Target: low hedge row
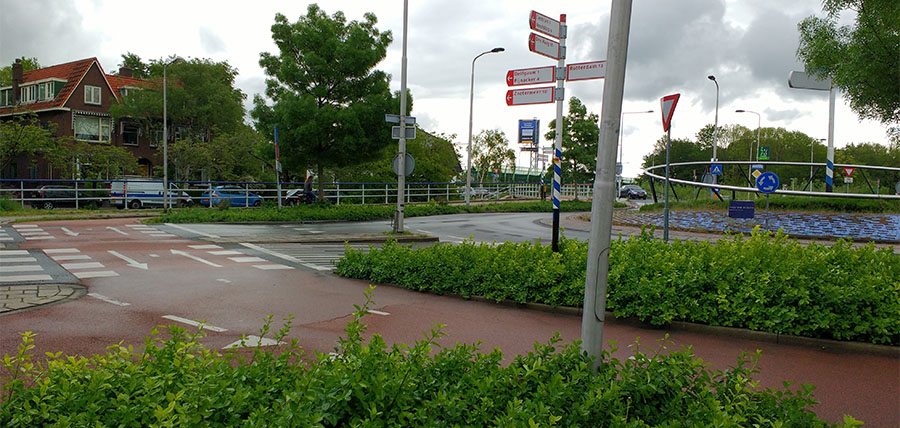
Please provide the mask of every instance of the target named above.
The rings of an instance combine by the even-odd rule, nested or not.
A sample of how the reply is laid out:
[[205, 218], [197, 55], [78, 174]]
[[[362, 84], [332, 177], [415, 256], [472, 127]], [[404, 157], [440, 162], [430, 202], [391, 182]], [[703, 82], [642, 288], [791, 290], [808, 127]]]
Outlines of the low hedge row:
[[[712, 370], [687, 349], [649, 351], [635, 343], [632, 358], [619, 360], [604, 352], [601, 369], [594, 371], [589, 357], [574, 344], [560, 345], [558, 336], [505, 364], [499, 349], [485, 354], [472, 345], [461, 345], [435, 350], [442, 329], [438, 325], [416, 344], [388, 346], [377, 333], [368, 342], [362, 339], [365, 327], [360, 321], [368, 305], [361, 306], [348, 326], [334, 353], [306, 355], [293, 343], [275, 352], [257, 348], [250, 354], [230, 351], [223, 355], [200, 346], [198, 336], [176, 326], [167, 327], [168, 339], [150, 338], [141, 354], [120, 345], [111, 346], [106, 355], [83, 358], [52, 356], [46, 364], [31, 360], [34, 336], [26, 333], [18, 355], [3, 358], [5, 392], [0, 403], [0, 426], [11, 428], [44, 426], [215, 427], [471, 426], [658, 427], [693, 426], [741, 427], [745, 426], [830, 427], [809, 409], [815, 402], [810, 387], [760, 390], [753, 379], [759, 354], [743, 355], [729, 371]], [[861, 424], [845, 415], [842, 427]], [[283, 327], [274, 337], [282, 340], [288, 332]]]
[[[804, 246], [779, 233], [772, 235], [756, 231], [748, 237], [727, 236], [714, 243], [685, 241], [664, 242], [653, 238], [649, 231], [626, 239], [613, 241], [610, 250], [607, 306], [618, 317], [635, 317], [654, 325], [683, 321], [801, 336], [900, 345], [900, 259], [889, 249], [877, 249], [872, 245], [855, 248], [843, 240], [829, 247], [816, 244]], [[564, 306], [582, 306], [588, 243], [562, 238], [559, 253], [553, 253], [548, 245], [526, 243], [439, 245], [416, 249], [393, 242], [367, 253], [349, 248], [335, 270], [339, 275], [438, 293]]]
[[[392, 205], [370, 205], [352, 204], [332, 205], [328, 203], [285, 207], [280, 210], [272, 206], [250, 209], [225, 209], [193, 208], [172, 210], [147, 221], [155, 223], [239, 222], [309, 221], [333, 220], [356, 221], [365, 221], [391, 218], [397, 207]], [[451, 205], [432, 202], [423, 204], [411, 204], [405, 206], [404, 213], [408, 217], [449, 214], [503, 212], [552, 212], [552, 203], [548, 201], [531, 201], [529, 202], [500, 202], [471, 204], [468, 208], [463, 205]], [[591, 211], [591, 201], [574, 200], [561, 202], [560, 210], [565, 212], [580, 211]], [[617, 203], [618, 208], [625, 204]]]
[[[769, 197], [769, 206], [770, 210], [791, 211], [837, 212], [846, 213], [900, 213], [900, 201], [883, 199], [866, 199], [823, 197], [808, 197], [781, 195], [776, 195]], [[713, 209], [728, 210], [729, 201], [723, 201], [702, 199], [700, 200], [684, 200], [680, 201], [670, 200], [670, 209]], [[661, 201], [654, 204], [646, 204], [640, 207], [640, 211], [662, 211], [665, 205]], [[757, 209], [765, 209], [766, 200], [763, 196], [753, 199]]]

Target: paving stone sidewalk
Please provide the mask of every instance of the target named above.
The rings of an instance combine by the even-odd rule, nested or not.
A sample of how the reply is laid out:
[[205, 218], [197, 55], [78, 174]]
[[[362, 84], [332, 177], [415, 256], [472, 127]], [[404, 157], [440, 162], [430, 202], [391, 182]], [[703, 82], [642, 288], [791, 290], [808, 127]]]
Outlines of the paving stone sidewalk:
[[86, 293], [85, 287], [73, 284], [32, 284], [28, 285], [6, 285], [0, 286], [0, 316], [23, 311], [33, 308], [77, 299]]

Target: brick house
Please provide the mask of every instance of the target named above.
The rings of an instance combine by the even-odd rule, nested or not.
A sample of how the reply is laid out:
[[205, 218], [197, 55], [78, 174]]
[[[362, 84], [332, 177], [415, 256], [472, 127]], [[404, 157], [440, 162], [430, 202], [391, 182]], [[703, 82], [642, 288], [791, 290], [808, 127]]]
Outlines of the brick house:
[[[0, 120], [8, 119], [25, 111], [35, 112], [42, 123], [55, 123], [57, 127], [56, 137], [70, 137], [93, 144], [110, 144], [127, 148], [138, 160], [142, 170], [133, 172], [148, 177], [155, 166], [162, 163], [162, 154], [158, 147], [162, 137], [161, 123], [158, 129], [145, 129], [127, 120], [114, 121], [109, 114], [110, 106], [120, 101], [127, 91], [147, 87], [149, 82], [131, 77], [131, 69], [121, 68], [118, 75], [106, 75], [96, 57], [23, 72], [19, 59], [12, 66], [12, 87], [0, 87]], [[67, 179], [42, 159], [38, 158], [36, 163], [24, 156], [17, 159], [0, 174], [0, 178], [21, 179]]]

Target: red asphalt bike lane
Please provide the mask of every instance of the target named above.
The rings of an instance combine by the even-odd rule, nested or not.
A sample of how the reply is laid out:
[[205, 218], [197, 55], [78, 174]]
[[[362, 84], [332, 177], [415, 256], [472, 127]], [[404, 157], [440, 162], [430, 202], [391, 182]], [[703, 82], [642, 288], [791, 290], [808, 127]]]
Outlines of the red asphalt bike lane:
[[[23, 331], [37, 332], [35, 355], [59, 351], [72, 355], [103, 353], [108, 345], [121, 342], [139, 347], [155, 325], [178, 324], [162, 317], [168, 315], [205, 321], [212, 326], [228, 329], [223, 332], [208, 331], [201, 343], [214, 350], [237, 341], [242, 334], [257, 334], [267, 314], [274, 314], [276, 322], [291, 313], [296, 319], [288, 338], [296, 338], [305, 350], [332, 351], [348, 320], [355, 304], [361, 303], [368, 283], [304, 269], [259, 270], [253, 264], [291, 264], [272, 257], [262, 256], [271, 261], [238, 263], [228, 257], [249, 257], [249, 249], [234, 247], [241, 255], [211, 255], [208, 249], [190, 248], [207, 242], [149, 236], [125, 225], [138, 223], [135, 219], [35, 222], [56, 239], [19, 243], [19, 249], [75, 248], [120, 276], [85, 279], [80, 282], [92, 292], [129, 306], [120, 306], [88, 295], [71, 302], [0, 317], [0, 354], [13, 354]], [[814, 384], [818, 404], [814, 409], [820, 417], [835, 423], [848, 413], [874, 427], [900, 427], [900, 358], [833, 352], [675, 330], [669, 334], [670, 350], [692, 345], [694, 353], [715, 368], [724, 369], [735, 364], [741, 353], [762, 350], [757, 378], [763, 387], [781, 387], [782, 381]], [[364, 317], [369, 334], [380, 333], [388, 343], [419, 341], [434, 324], [443, 324], [446, 335], [437, 341], [443, 346], [479, 342], [485, 352], [497, 347], [503, 350], [507, 360], [532, 350], [534, 342], [546, 342], [557, 331], [566, 342], [580, 338], [580, 316], [556, 314], [420, 293], [389, 286], [379, 286], [374, 293], [375, 309], [388, 315], [370, 313]], [[667, 332], [610, 320], [604, 328], [604, 341], [616, 341], [618, 359], [627, 358], [633, 351], [631, 346], [639, 337], [642, 348], [655, 348]], [[128, 266], [125, 261], [109, 253], [110, 249], [149, 266], [147, 270]], [[173, 252], [173, 248], [222, 266], [216, 267]], [[65, 227], [79, 236], [62, 234], [57, 227]], [[126, 236], [107, 227], [127, 232]]]

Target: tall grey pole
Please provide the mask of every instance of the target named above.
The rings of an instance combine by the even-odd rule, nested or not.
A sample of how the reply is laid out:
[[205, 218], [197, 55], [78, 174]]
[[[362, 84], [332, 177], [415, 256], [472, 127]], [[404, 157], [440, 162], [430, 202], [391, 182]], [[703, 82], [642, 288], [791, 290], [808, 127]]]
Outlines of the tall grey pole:
[[[564, 88], [565, 76], [561, 73], [557, 73], [557, 86], [555, 96], [557, 99], [556, 123], [554, 149], [554, 168], [552, 198], [553, 203], [552, 220], [552, 252], [559, 252], [558, 244], [559, 240], [560, 214], [561, 184], [561, 149], [563, 129]], [[562, 14], [560, 16], [560, 51], [565, 52], [567, 34], [566, 15]], [[557, 68], [565, 71], [565, 55], [560, 55]]]
[[400, 102], [400, 122], [399, 126], [400, 130], [399, 147], [397, 205], [397, 215], [393, 232], [398, 233], [404, 231], [403, 223], [404, 209], [405, 177], [406, 139], [406, 129], [407, 87], [407, 52], [408, 6], [408, 0], [404, 0], [402, 52]]
[[[163, 131], [164, 171], [163, 182], [164, 186], [163, 195], [163, 207], [165, 213], [168, 209], [168, 196], [167, 151], [168, 134], [167, 131], [167, 93], [166, 70], [169, 63], [164, 62], [163, 84]], [[123, 203], [127, 206], [128, 201], [126, 199]]]
[[663, 234], [664, 242], [669, 242], [669, 219], [670, 215], [669, 210], [669, 199], [670, 177], [670, 148], [671, 122], [667, 131], [666, 148], [665, 180], [664, 201], [664, 225]]
[[608, 43], [607, 72], [604, 83], [602, 111], [593, 194], [591, 218], [591, 232], [587, 265], [581, 337], [582, 341], [581, 348], [594, 358], [592, 366], [596, 369], [601, 363], [601, 356], [603, 345], [603, 328], [605, 317], [610, 245], [611, 241], [617, 135], [620, 131], [620, 117], [623, 96], [632, 0], [612, 0]]
[[488, 51], [483, 52], [475, 56], [472, 61], [470, 84], [470, 102], [468, 130], [467, 160], [466, 177], [465, 202], [467, 209], [470, 204], [471, 183], [472, 153], [473, 123], [473, 111], [474, 89], [474, 81], [475, 63], [477, 59], [486, 54], [502, 52], [506, 49], [502, 47], [496, 47]]

